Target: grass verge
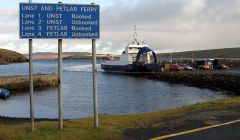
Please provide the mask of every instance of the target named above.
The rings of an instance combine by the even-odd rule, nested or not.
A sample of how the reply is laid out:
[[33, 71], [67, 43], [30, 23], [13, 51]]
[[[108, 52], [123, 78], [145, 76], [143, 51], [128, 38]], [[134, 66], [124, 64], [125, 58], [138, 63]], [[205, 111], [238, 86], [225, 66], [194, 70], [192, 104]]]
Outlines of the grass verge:
[[[216, 111], [220, 109], [237, 106], [240, 106], [240, 100], [239, 96], [234, 98], [224, 99], [212, 101], [209, 101], [205, 103], [200, 103], [179, 108], [169, 110], [165, 110], [157, 112], [139, 114], [125, 115], [100, 115], [99, 118], [100, 126], [97, 130], [93, 128], [93, 118], [91, 117], [83, 119], [71, 120], [66, 120], [64, 123], [64, 130], [60, 131], [58, 129], [58, 121], [42, 121], [36, 123], [36, 132], [31, 134], [30, 130], [30, 124], [26, 123], [19, 124], [13, 125], [0, 125], [0, 140], [50, 140], [54, 139], [63, 140], [99, 140], [115, 140], [130, 139], [124, 134], [128, 129], [132, 129], [145, 128], [149, 126], [153, 126], [156, 128], [161, 129], [164, 120], [174, 117], [181, 117], [192, 112], [205, 111]], [[157, 123], [158, 125], [154, 125]]]

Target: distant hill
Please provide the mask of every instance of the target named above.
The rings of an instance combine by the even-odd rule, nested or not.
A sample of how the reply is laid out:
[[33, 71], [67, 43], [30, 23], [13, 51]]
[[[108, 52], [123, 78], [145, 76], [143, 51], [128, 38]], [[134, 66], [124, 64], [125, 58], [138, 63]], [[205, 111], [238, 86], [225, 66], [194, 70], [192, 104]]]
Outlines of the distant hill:
[[[177, 52], [172, 53], [172, 57], [174, 58], [178, 58], [185, 57], [191, 58], [192, 56], [196, 58], [240, 58], [240, 48], [225, 48], [223, 49], [215, 49], [205, 50], [193, 51]], [[156, 55], [160, 58], [169, 58], [171, 55], [171, 53], [161, 53]]]
[[[64, 52], [62, 55], [63, 59], [90, 59], [92, 58], [92, 54], [87, 52]], [[38, 53], [33, 53], [33, 59], [39, 60], [50, 59], [57, 59], [58, 57], [58, 53], [46, 52], [36, 52]], [[97, 54], [97, 58], [108, 58], [106, 54]], [[28, 54], [26, 54], [25, 55], [28, 59]]]
[[[64, 58], [65, 59], [92, 59], [92, 54], [80, 54], [76, 55], [71, 55]], [[96, 58], [99, 59], [107, 59], [110, 57], [106, 54], [96, 54]]]
[[26, 62], [27, 60], [24, 55], [21, 54], [16, 52], [4, 49], [0, 49], [0, 64], [13, 63], [19, 63]]
[[[57, 59], [58, 57], [58, 53], [50, 52], [35, 52], [37, 53], [33, 53], [33, 59], [41, 60], [50, 59]], [[91, 53], [85, 52], [64, 52], [62, 55], [63, 58], [70, 57], [76, 55], [88, 55]], [[29, 55], [27, 54], [25, 54], [25, 57], [29, 58]]]
[[[34, 55], [32, 56], [41, 55], [56, 55], [59, 53], [51, 52], [36, 52], [32, 54]], [[63, 52], [64, 55], [74, 55], [87, 54], [91, 54], [87, 52]], [[26, 54], [24, 55], [28, 57], [28, 54]]]

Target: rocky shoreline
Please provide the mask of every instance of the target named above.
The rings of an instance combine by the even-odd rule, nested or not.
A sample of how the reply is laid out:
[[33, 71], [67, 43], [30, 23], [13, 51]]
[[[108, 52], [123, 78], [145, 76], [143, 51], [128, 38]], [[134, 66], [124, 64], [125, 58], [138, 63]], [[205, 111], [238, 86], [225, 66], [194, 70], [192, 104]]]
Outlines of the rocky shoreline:
[[[0, 77], [0, 86], [1, 88], [5, 88], [9, 90], [10, 92], [13, 91], [22, 91], [29, 90], [29, 77], [27, 76], [7, 76], [3, 77]], [[41, 89], [53, 87], [57, 87], [58, 83], [58, 79], [57, 75], [53, 74], [48, 75], [46, 74], [36, 74], [33, 79], [34, 83], [34, 89]]]
[[230, 93], [236, 94], [240, 94], [240, 74], [227, 74], [229, 73], [224, 74], [212, 73], [208, 73], [190, 72], [185, 71], [181, 72], [162, 72], [155, 74], [148, 75], [148, 78], [158, 80], [166, 81], [172, 83], [183, 84], [187, 85], [192, 86], [203, 88], [207, 88], [215, 90], [222, 90], [226, 91]]
[[[12, 117], [8, 117], [0, 116], [0, 125], [13, 125], [25, 123], [30, 123], [30, 119], [28, 118], [22, 118]], [[45, 121], [56, 121], [59, 119], [53, 119], [41, 118], [39, 119], [35, 119], [36, 122]]]

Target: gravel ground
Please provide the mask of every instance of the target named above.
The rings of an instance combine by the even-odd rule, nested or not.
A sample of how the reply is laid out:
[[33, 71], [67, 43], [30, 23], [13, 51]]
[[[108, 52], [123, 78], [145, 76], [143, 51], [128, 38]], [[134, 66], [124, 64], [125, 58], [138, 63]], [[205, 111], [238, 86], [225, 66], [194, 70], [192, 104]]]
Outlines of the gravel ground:
[[237, 68], [233, 68], [225, 70], [206, 70], [194, 71], [192, 72], [202, 73], [217, 74], [240, 74], [240, 67], [235, 67]]

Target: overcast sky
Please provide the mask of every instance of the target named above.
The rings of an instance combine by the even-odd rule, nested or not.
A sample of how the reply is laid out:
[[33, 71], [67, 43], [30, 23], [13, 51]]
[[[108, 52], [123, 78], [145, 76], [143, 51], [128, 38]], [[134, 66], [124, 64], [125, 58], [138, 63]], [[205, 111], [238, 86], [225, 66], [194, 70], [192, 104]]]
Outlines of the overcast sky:
[[[225, 48], [240, 47], [240, 0], [91, 0], [60, 0], [64, 3], [84, 3], [88, 4], [94, 2], [101, 5], [101, 38], [97, 42], [97, 53], [120, 53], [128, 43], [132, 41], [133, 27], [137, 26], [139, 40], [147, 43], [157, 52], [162, 52], [183, 51], [208, 49]], [[19, 2], [29, 2], [26, 0], [9, 0], [0, 5], [0, 48], [10, 49], [22, 53], [28, 53], [28, 40], [20, 40], [18, 36], [19, 23], [18, 18], [18, 8]], [[84, 51], [91, 52], [91, 40], [64, 40], [64, 46], [63, 51], [67, 52], [72, 51]], [[34, 52], [57, 52], [57, 40], [34, 40]], [[55, 3], [59, 1], [47, 0], [33, 0], [33, 2]]]

